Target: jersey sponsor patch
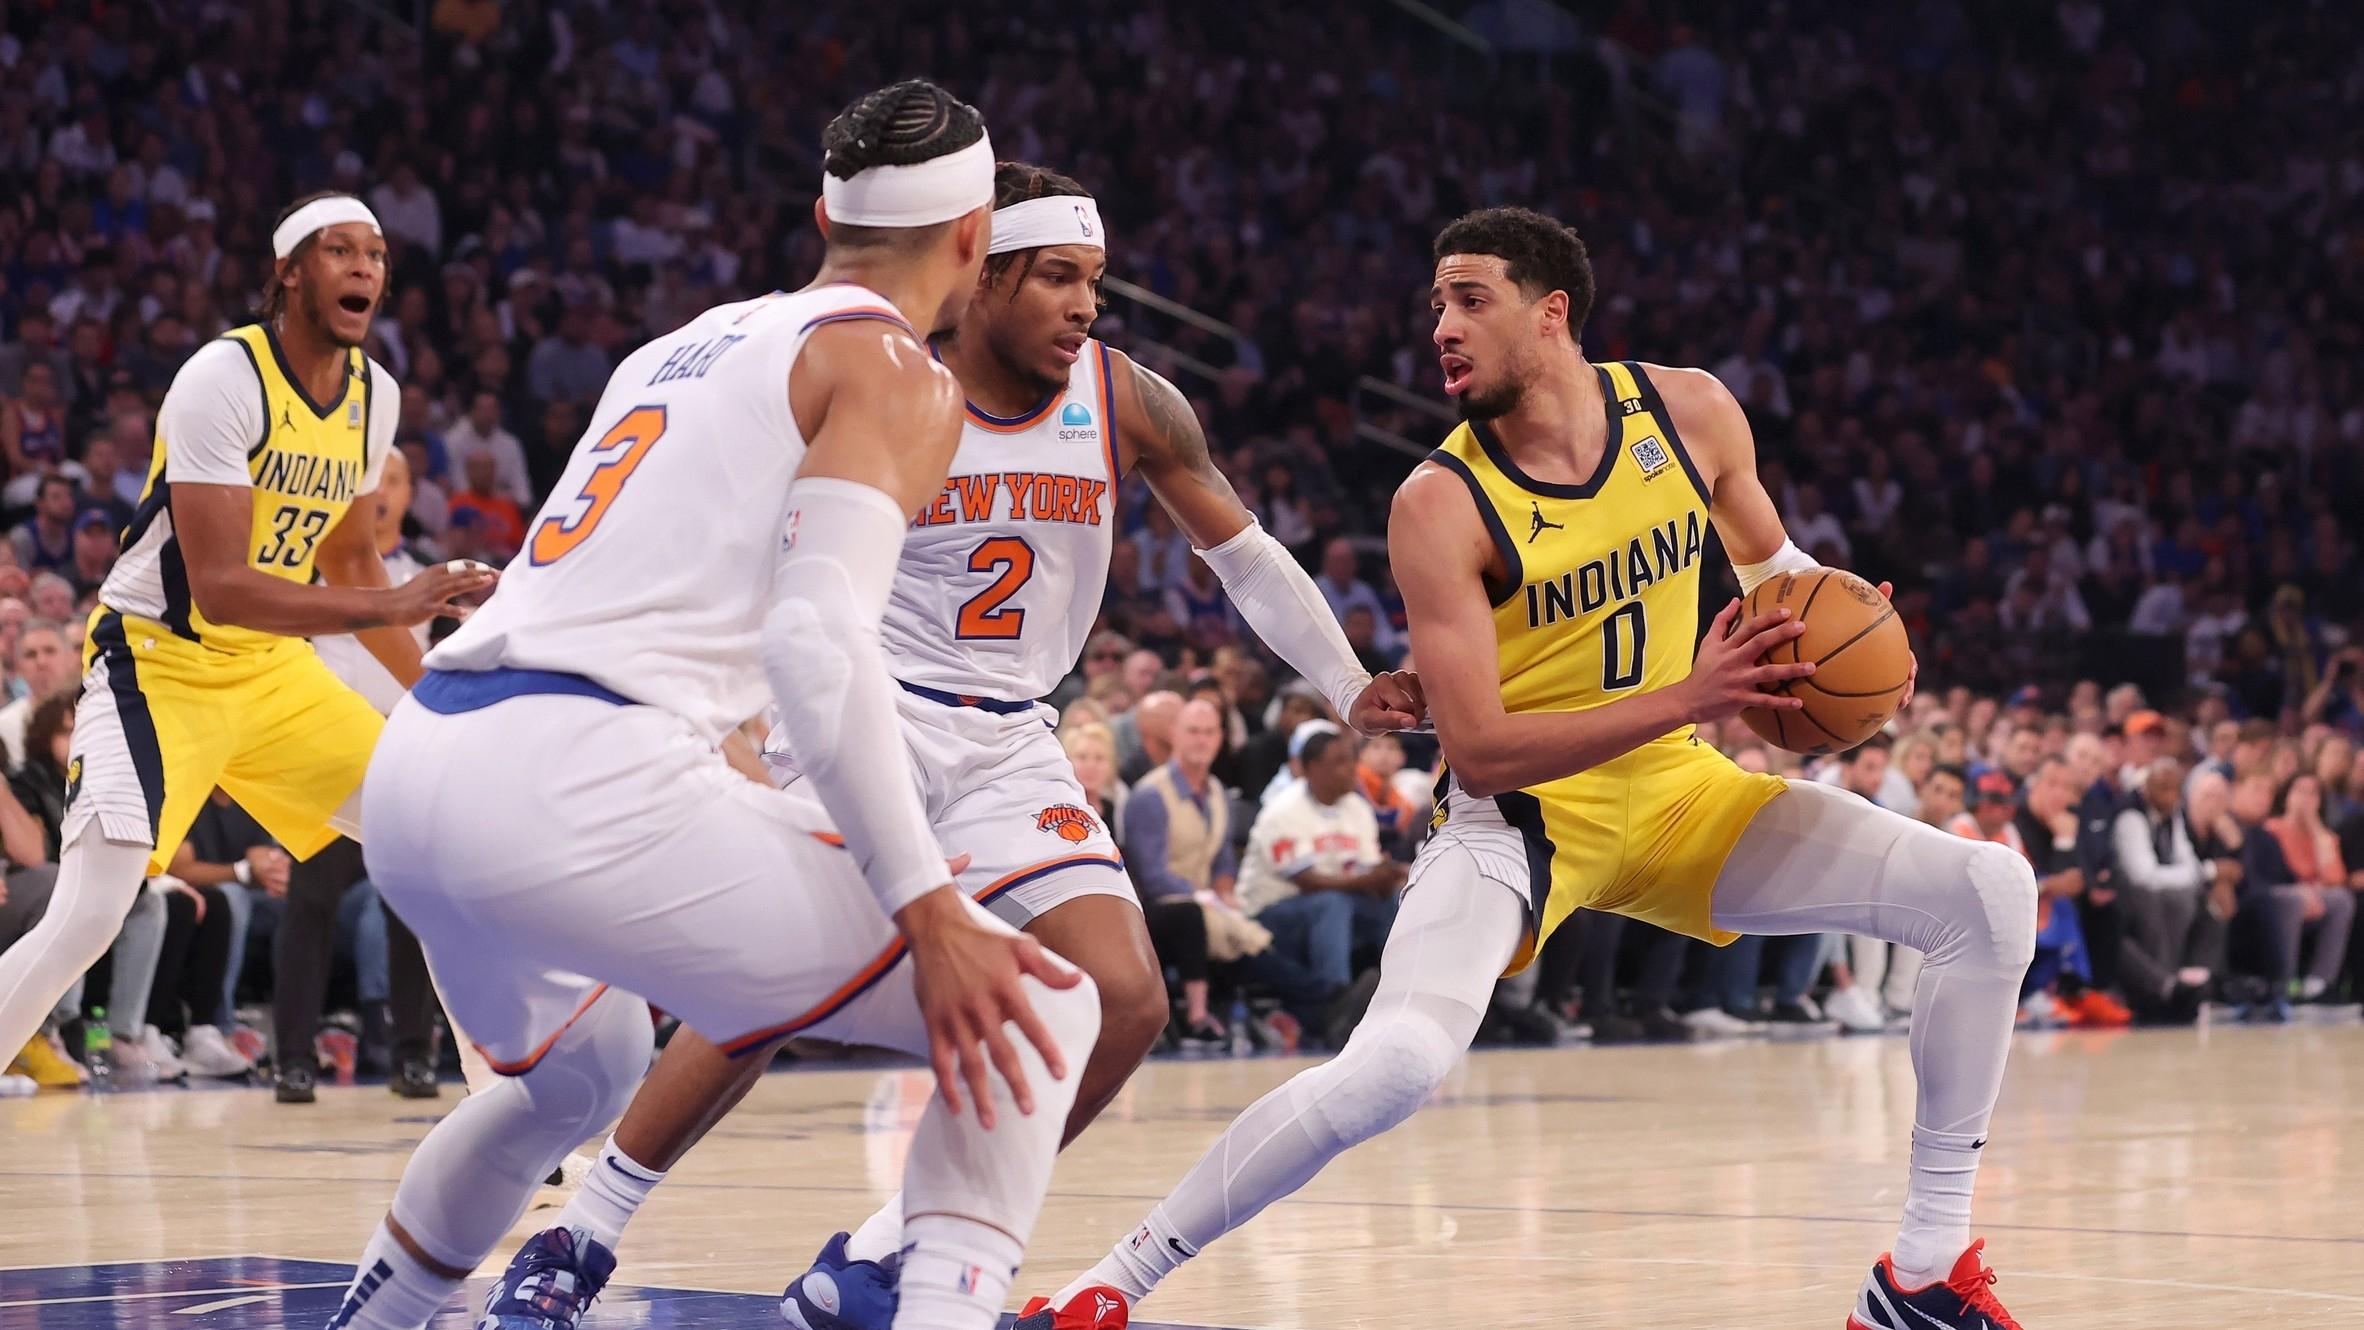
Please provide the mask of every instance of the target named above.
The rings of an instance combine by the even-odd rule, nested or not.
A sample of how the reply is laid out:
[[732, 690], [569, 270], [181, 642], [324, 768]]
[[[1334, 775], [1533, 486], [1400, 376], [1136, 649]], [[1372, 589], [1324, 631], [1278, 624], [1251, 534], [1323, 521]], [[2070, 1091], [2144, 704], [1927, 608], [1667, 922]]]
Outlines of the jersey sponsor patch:
[[1083, 843], [1098, 830], [1098, 821], [1090, 811], [1073, 805], [1054, 805], [1044, 809], [1037, 815], [1036, 826], [1038, 831], [1054, 834], [1071, 843]]
[[1645, 479], [1653, 478], [1672, 463], [1671, 454], [1657, 436], [1651, 434], [1633, 443], [1630, 450]]

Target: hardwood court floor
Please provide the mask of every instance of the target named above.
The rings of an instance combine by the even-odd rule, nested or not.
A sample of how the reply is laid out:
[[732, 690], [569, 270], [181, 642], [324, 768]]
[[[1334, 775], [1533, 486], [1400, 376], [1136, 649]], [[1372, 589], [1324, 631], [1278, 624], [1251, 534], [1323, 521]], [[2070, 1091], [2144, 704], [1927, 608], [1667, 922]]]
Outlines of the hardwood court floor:
[[[1475, 1054], [1423, 1115], [1356, 1153], [1186, 1268], [1142, 1312], [1160, 1323], [1246, 1330], [1535, 1326], [1840, 1329], [1863, 1271], [1894, 1231], [1914, 1089], [1903, 1039]], [[2364, 1325], [2364, 1026], [2022, 1037], [1994, 1129], [1978, 1210], [2007, 1303], [2032, 1330]], [[318, 1326], [431, 1113], [372, 1089], [328, 1089], [312, 1109], [278, 1108], [264, 1090], [178, 1091], [0, 1101], [0, 1330]], [[626, 1240], [619, 1277], [647, 1291], [611, 1293], [589, 1326], [772, 1326], [770, 1298], [821, 1242], [891, 1189], [927, 1084], [916, 1072], [875, 1069], [774, 1075], [660, 1191]], [[1155, 1063], [1061, 1163], [1019, 1293], [1054, 1287], [1128, 1230], [1233, 1114], [1303, 1064], [1265, 1060]]]

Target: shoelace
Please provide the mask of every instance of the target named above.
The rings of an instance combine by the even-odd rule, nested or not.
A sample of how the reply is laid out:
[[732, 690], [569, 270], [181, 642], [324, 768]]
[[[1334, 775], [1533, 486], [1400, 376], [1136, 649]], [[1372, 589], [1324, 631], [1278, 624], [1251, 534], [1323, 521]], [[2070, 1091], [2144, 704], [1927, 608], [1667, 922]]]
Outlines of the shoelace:
[[1966, 1307], [1979, 1312], [1994, 1323], [1995, 1330], [2023, 1330], [2020, 1324], [2004, 1309], [1992, 1287], [1999, 1278], [1993, 1269], [1983, 1267], [1948, 1281], [1947, 1287], [1961, 1299]]
[[[550, 1249], [538, 1255], [529, 1263], [527, 1275], [516, 1283], [511, 1294], [546, 1318], [555, 1313], [563, 1314], [570, 1324], [579, 1320], [599, 1295], [599, 1291], [589, 1289], [571, 1243], [563, 1251]], [[574, 1275], [573, 1288], [562, 1290], [544, 1277], [554, 1273]]]

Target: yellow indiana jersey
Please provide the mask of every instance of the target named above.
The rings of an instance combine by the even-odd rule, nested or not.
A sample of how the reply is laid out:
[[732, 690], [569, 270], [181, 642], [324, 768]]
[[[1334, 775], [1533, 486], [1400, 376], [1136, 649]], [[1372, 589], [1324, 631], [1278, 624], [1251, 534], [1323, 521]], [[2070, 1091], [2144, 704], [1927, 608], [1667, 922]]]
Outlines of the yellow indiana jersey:
[[[1658, 392], [1639, 363], [1596, 365], [1607, 413], [1606, 445], [1594, 474], [1579, 485], [1539, 481], [1525, 474], [1485, 423], [1463, 423], [1430, 458], [1465, 481], [1507, 574], [1490, 581], [1503, 705], [1510, 712], [1581, 711], [1678, 682], [1689, 674], [1698, 632], [1700, 566], [1709, 534], [1709, 494]], [[1750, 775], [1695, 740], [1687, 726], [1585, 772], [1486, 801], [1453, 790], [1439, 805], [1439, 825], [1472, 820], [1507, 825], [1524, 839], [1523, 859], [1532, 866], [1530, 936], [1511, 968], [1520, 968], [1566, 915], [1583, 906], [1629, 914], [1693, 936], [1730, 941], [1709, 924], [1709, 896], [1715, 875], [1747, 820], [1784, 785], [1776, 778]]]
[[300, 584], [312, 580], [316, 548], [365, 488], [373, 460], [372, 433], [380, 435], [377, 456], [390, 446], [394, 411], [390, 380], [357, 349], [347, 351], [347, 374], [336, 396], [316, 403], [291, 371], [274, 334], [265, 325], [248, 325], [202, 348], [176, 377], [159, 420], [148, 479], [133, 520], [123, 533], [119, 560], [100, 591], [103, 606], [158, 624], [174, 637], [221, 651], [255, 653], [280, 640], [274, 635], [207, 621], [191, 600], [186, 566], [172, 523], [169, 482], [248, 483], [253, 487], [253, 517], [246, 553], [250, 568]]

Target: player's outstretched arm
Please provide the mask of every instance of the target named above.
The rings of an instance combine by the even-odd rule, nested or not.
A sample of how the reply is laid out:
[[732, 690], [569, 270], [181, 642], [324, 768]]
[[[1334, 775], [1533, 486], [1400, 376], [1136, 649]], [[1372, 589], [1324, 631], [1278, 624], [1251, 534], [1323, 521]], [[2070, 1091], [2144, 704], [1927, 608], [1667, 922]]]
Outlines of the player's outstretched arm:
[[1375, 678], [1363, 670], [1313, 580], [1240, 502], [1232, 485], [1212, 461], [1204, 433], [1186, 397], [1171, 382], [1120, 354], [1115, 364], [1118, 439], [1134, 452], [1135, 466], [1155, 496], [1218, 575], [1245, 620], [1289, 665], [1320, 688], [1338, 714], [1364, 733], [1414, 728], [1423, 715], [1410, 681], [1393, 671]]
[[1758, 665], [1766, 649], [1803, 631], [1782, 610], [1736, 626], [1737, 602], [1716, 617], [1688, 679], [1582, 712], [1510, 714], [1502, 705], [1493, 614], [1484, 579], [1489, 552], [1486, 537], [1463, 482], [1440, 468], [1425, 463], [1399, 488], [1390, 514], [1389, 543], [1392, 567], [1405, 601], [1421, 686], [1448, 764], [1461, 789], [1481, 797], [1538, 785], [1591, 768], [1688, 724], [1720, 720], [1752, 705], [1796, 707], [1798, 699], [1765, 696], [1761, 686], [1810, 674], [1812, 665]]
[[187, 570], [191, 596], [199, 612], [211, 622], [289, 636], [352, 633], [387, 627], [404, 628], [458, 611], [452, 602], [491, 586], [496, 574], [480, 565], [462, 569], [439, 564], [400, 587], [302, 584], [267, 574], [251, 566], [247, 547], [253, 528], [253, 489], [244, 485], [172, 482], [170, 499], [175, 532]]
[[986, 928], [950, 880], [909, 764], [879, 628], [911, 515], [941, 488], [958, 439], [962, 399], [957, 383], [907, 332], [881, 322], [859, 321], [823, 328], [808, 341], [790, 377], [789, 403], [809, 448], [791, 489], [777, 579], [779, 600], [763, 626], [763, 657], [795, 757], [854, 854], [876, 898], [909, 940], [920, 1007], [928, 1026], [934, 1068], [947, 1105], [958, 1112], [965, 1084], [984, 1125], [992, 1124], [988, 1069], [999, 1070], [1021, 1112], [1032, 1112], [1034, 1099], [1005, 1030], [1011, 1022], [1040, 1051], [1053, 1078], [1065, 1077], [1064, 1058], [1025, 997], [1024, 977], [1065, 989], [1080, 980], [1026, 935]]
[[[375, 512], [379, 501], [375, 489], [354, 501], [336, 527], [324, 539], [316, 555], [316, 566], [327, 586], [370, 591], [390, 591], [394, 586], [376, 547]], [[423, 673], [422, 652], [409, 626], [389, 625], [358, 630], [355, 636], [405, 689], [414, 686]], [[433, 595], [444, 582], [463, 586], [470, 577], [480, 579], [480, 585], [490, 585], [497, 575], [477, 564], [467, 570], [444, 566], [423, 570], [419, 576], [439, 579], [414, 588], [412, 595]], [[465, 608], [438, 608], [438, 612], [464, 616]]]

